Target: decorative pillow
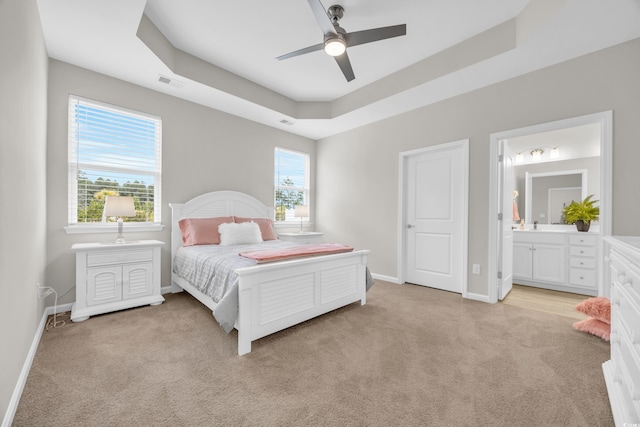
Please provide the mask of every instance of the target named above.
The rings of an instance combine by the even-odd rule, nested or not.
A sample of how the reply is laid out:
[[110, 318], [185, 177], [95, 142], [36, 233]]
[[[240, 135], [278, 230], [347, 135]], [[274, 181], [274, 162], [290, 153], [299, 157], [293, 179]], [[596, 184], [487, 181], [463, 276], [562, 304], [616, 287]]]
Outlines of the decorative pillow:
[[593, 318], [583, 320], [579, 321], [573, 324], [574, 328], [579, 331], [589, 333], [596, 336], [600, 337], [606, 341], [610, 341], [610, 324], [601, 321]]
[[610, 300], [606, 297], [594, 297], [585, 300], [581, 302], [576, 306], [576, 310], [590, 317], [598, 320], [605, 323], [610, 324], [610, 315], [611, 307]]
[[186, 218], [179, 221], [179, 226], [182, 234], [183, 246], [214, 244], [220, 244], [220, 235], [218, 229], [218, 225], [225, 223], [233, 223], [233, 217], [227, 217], [203, 218]]
[[254, 244], [262, 242], [261, 234], [259, 226], [254, 222], [246, 222], [244, 223], [224, 223], [219, 225], [220, 239], [220, 245], [223, 246], [237, 245], [250, 244]]
[[263, 241], [272, 240], [276, 240], [277, 236], [274, 230], [273, 226], [273, 222], [271, 219], [263, 218], [246, 218], [234, 216], [234, 221], [237, 223], [254, 222], [258, 224], [261, 232], [262, 239]]

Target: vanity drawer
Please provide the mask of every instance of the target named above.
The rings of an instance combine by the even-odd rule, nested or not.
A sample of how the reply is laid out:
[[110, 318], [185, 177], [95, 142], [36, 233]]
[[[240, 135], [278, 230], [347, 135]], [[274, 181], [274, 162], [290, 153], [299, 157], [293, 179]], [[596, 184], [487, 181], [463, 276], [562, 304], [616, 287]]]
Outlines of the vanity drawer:
[[570, 267], [579, 268], [585, 268], [594, 269], [596, 266], [596, 262], [595, 258], [587, 258], [575, 257], [571, 257], [570, 260]]
[[596, 251], [595, 247], [570, 246], [570, 255], [572, 256], [576, 256], [595, 257]]
[[596, 287], [596, 275], [594, 270], [583, 269], [577, 268], [571, 268], [569, 274], [569, 280], [571, 285], [594, 288]]
[[571, 235], [569, 238], [569, 244], [572, 245], [595, 246], [597, 242], [597, 236], [593, 235]]
[[87, 253], [87, 267], [113, 264], [117, 264], [127, 262], [150, 261], [153, 260], [153, 248], [144, 248], [144, 249], [117, 251], [111, 251], [91, 252]]

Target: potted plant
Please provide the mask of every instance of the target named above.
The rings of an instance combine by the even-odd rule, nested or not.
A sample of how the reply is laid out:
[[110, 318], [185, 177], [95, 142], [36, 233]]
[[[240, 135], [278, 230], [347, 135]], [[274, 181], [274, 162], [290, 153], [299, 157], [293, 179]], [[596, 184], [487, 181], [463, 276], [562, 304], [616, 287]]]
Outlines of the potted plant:
[[590, 200], [594, 195], [590, 195], [580, 202], [573, 201], [567, 206], [563, 210], [564, 217], [567, 224], [574, 224], [575, 222], [578, 231], [588, 231], [590, 226], [591, 221], [597, 221], [599, 217], [599, 207], [593, 205], [599, 200]]

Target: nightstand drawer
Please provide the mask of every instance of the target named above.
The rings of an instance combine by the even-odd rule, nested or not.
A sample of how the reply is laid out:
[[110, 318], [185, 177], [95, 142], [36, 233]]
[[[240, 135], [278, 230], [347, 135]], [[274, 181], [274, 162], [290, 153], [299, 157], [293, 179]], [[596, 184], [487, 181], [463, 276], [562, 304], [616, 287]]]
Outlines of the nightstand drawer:
[[596, 267], [596, 259], [592, 258], [571, 257], [570, 260], [570, 267], [578, 268], [582, 268], [595, 269]]
[[119, 264], [128, 262], [149, 261], [153, 259], [153, 248], [145, 248], [143, 249], [120, 251], [91, 252], [87, 253], [87, 267], [114, 264]]
[[596, 252], [596, 248], [592, 247], [571, 246], [570, 249], [570, 255], [573, 256], [577, 256], [594, 257]]
[[571, 268], [569, 274], [570, 284], [578, 286], [588, 287], [595, 288], [596, 284], [595, 270], [580, 269], [578, 268]]

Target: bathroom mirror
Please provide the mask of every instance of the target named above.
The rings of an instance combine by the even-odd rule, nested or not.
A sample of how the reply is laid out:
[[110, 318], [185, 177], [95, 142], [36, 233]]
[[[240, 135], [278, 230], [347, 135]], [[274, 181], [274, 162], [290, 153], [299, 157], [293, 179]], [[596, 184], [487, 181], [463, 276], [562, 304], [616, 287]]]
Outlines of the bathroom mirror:
[[560, 171], [537, 173], [525, 172], [525, 222], [530, 224], [537, 220], [539, 224], [564, 224], [562, 213], [564, 206], [569, 205], [572, 200], [583, 200], [588, 194], [587, 169]]

